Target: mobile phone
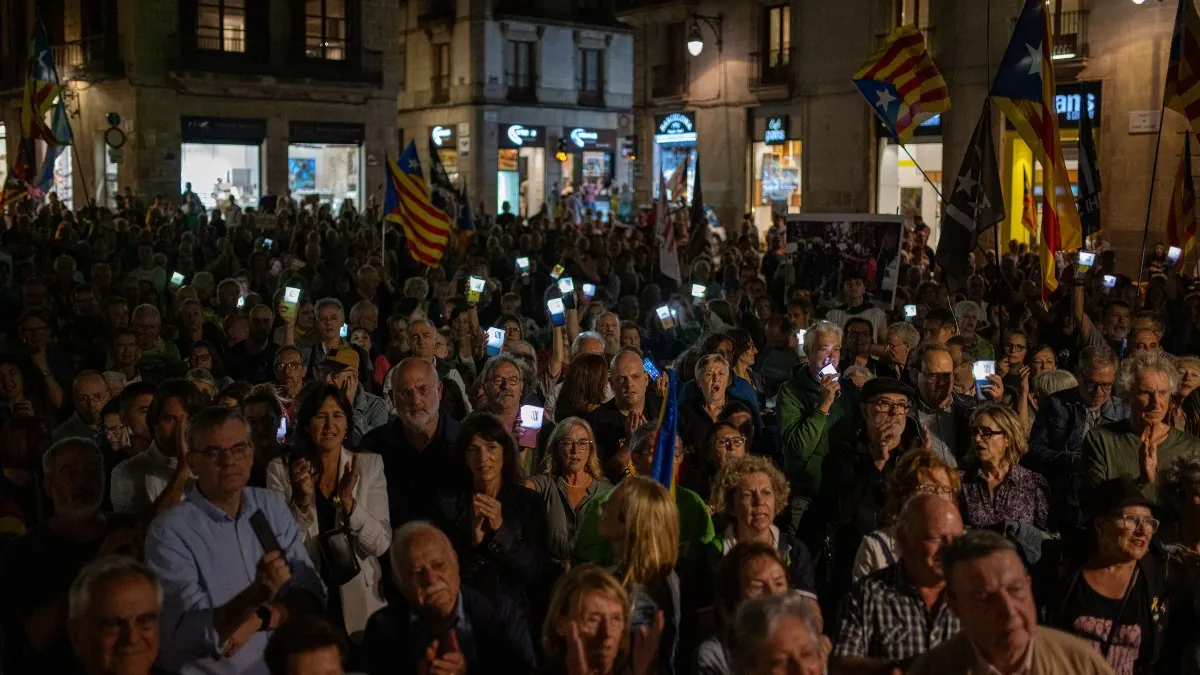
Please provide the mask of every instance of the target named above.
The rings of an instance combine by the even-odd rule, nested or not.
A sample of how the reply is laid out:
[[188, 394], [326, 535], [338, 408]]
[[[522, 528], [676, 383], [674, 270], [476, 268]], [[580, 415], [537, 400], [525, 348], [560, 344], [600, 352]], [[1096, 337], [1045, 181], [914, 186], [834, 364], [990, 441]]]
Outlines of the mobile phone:
[[838, 372], [836, 366], [832, 363], [828, 363], [819, 371], [819, 375], [824, 376], [837, 376]]
[[348, 324], [343, 323], [340, 329], [339, 334], [340, 337], [344, 338], [348, 336]]
[[286, 439], [288, 431], [288, 421], [286, 416], [281, 417], [279, 426], [277, 430], [277, 441], [282, 444]]
[[553, 325], [556, 326], [565, 326], [565, 310], [562, 298], [552, 298], [547, 301], [547, 307], [550, 313]]
[[644, 358], [642, 363], [645, 371], [650, 378], [655, 381], [659, 379], [661, 375], [661, 373], [652, 361], [648, 358]]
[[265, 515], [261, 510], [257, 510], [250, 518], [250, 524], [259, 542], [263, 549], [264, 553], [268, 553], [276, 551], [281, 551], [282, 549]]
[[245, 305], [245, 296], [243, 295], [244, 296], [239, 296], [237, 304], [237, 308], [242, 309], [244, 309]]
[[796, 333], [799, 349], [803, 352], [805, 339], [807, 331], [806, 329], [797, 329]]
[[705, 297], [706, 291], [706, 286], [702, 284], [692, 284], [691, 291], [692, 296], [696, 301], [700, 301]]
[[1095, 253], [1081, 250], [1078, 254], [1078, 267], [1080, 271], [1086, 272], [1094, 263], [1095, 259]]
[[645, 627], [649, 628], [655, 624], [657, 612], [657, 608], [652, 603], [642, 603], [635, 607], [631, 614], [630, 620], [632, 627], [636, 628], [641, 627]]
[[557, 263], [552, 270], [550, 275], [552, 279], [557, 280], [560, 278], [564, 271], [563, 265]]
[[517, 257], [516, 262], [517, 267], [523, 275], [528, 275], [530, 268], [529, 257]]
[[285, 318], [292, 319], [296, 318], [301, 291], [301, 289], [296, 287], [285, 287], [283, 299], [283, 307], [280, 314]]
[[1172, 246], [1168, 250], [1167, 259], [1170, 264], [1176, 264], [1180, 257], [1182, 252], [1180, 247]]
[[540, 407], [531, 405], [523, 405], [520, 409], [521, 427], [526, 430], [535, 429], [540, 429], [543, 423], [544, 409]]
[[915, 304], [905, 304], [904, 307], [904, 312], [905, 320], [911, 322], [916, 318], [917, 312], [917, 308]]
[[185, 275], [179, 272], [173, 272], [171, 277], [170, 284], [173, 289], [177, 289], [181, 287], [185, 279]]
[[468, 288], [467, 297], [468, 303], [473, 304], [478, 302], [485, 286], [485, 282], [482, 277], [472, 276], [468, 280]]
[[1115, 288], [1117, 282], [1117, 278], [1112, 275], [1104, 275], [1103, 280], [1103, 285], [1107, 288]]
[[983, 392], [985, 388], [989, 388], [991, 384], [987, 377], [996, 373], [995, 360], [981, 360], [973, 362], [973, 374], [977, 384], [978, 395], [981, 400], [984, 396]]
[[656, 313], [659, 319], [663, 329], [668, 330], [675, 327], [675, 322], [670, 307], [666, 305], [656, 308]]
[[489, 328], [487, 331], [487, 340], [486, 344], [488, 357], [496, 357], [500, 352], [505, 340], [505, 330], [500, 328]]
[[264, 241], [264, 245], [268, 248], [273, 247], [273, 239], [269, 238], [265, 238]]
[[565, 309], [575, 309], [574, 288], [573, 278], [565, 277], [558, 280], [558, 286], [562, 295]]
[[596, 292], [596, 288], [594, 284], [586, 283], [583, 286], [583, 296], [585, 301], [589, 301], [594, 297]]

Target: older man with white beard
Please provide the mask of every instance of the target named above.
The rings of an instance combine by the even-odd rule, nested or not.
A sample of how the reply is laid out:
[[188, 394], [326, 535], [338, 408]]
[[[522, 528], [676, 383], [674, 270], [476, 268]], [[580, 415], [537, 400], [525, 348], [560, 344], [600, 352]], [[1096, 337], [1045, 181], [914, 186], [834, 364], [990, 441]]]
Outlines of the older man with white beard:
[[363, 440], [361, 449], [382, 455], [387, 484], [391, 522], [395, 527], [410, 521], [432, 516], [429, 510], [438, 492], [455, 484], [460, 469], [452, 458], [451, 449], [458, 436], [459, 423], [442, 412], [440, 406], [442, 386], [433, 364], [421, 358], [409, 357], [392, 370], [391, 399], [398, 416], [389, 423], [367, 434]]
[[614, 357], [621, 348], [620, 339], [620, 321], [617, 314], [613, 312], [604, 312], [595, 319], [592, 329], [604, 339], [604, 352], [606, 357]]

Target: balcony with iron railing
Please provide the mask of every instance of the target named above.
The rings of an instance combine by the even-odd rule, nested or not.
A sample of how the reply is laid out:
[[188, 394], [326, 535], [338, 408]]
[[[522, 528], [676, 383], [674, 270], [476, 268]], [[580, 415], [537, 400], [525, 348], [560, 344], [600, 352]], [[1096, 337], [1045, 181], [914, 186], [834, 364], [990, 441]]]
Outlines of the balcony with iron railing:
[[769, 50], [761, 52], [754, 52], [750, 54], [750, 86], [754, 88], [786, 86], [792, 82], [792, 62], [797, 50], [789, 47]]
[[1058, 14], [1051, 14], [1051, 25], [1056, 34], [1053, 43], [1052, 59], [1063, 60], [1081, 59], [1088, 56], [1088, 42], [1087, 38], [1088, 18], [1088, 10], [1076, 10], [1072, 11], [1064, 11]]
[[431, 99], [434, 104], [447, 103], [450, 101], [450, 75], [448, 74], [436, 74], [432, 76], [431, 87]]
[[121, 77], [124, 73], [124, 64], [121, 57], [120, 40], [115, 35], [98, 34], [51, 47], [52, 55], [61, 80], [97, 80], [109, 77]]
[[667, 63], [651, 67], [651, 98], [676, 98], [684, 96], [688, 93], [689, 85], [689, 72], [686, 62]]
[[505, 71], [505, 82], [507, 87], [506, 100], [513, 103], [537, 103], [537, 80], [533, 73], [527, 72], [517, 72]]

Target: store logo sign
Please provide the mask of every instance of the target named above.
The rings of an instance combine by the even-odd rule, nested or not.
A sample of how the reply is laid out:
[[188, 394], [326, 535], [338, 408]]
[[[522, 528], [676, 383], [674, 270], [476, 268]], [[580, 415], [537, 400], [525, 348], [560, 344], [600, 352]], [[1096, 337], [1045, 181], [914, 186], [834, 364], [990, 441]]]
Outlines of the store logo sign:
[[521, 125], [510, 125], [507, 130], [506, 134], [508, 139], [516, 146], [522, 146], [528, 141], [534, 141], [538, 140], [538, 130], [525, 127]]
[[442, 126], [434, 126], [431, 131], [431, 138], [435, 146], [442, 147], [446, 140], [450, 138], [453, 134], [453, 130]]
[[787, 141], [788, 131], [786, 118], [782, 117], [775, 117], [773, 118], [768, 118], [764, 138], [764, 143], [768, 145], [779, 145], [783, 144]]
[[[1081, 112], [1083, 97], [1080, 93], [1071, 93], [1069, 94], [1056, 94], [1055, 99], [1055, 106], [1056, 112], [1062, 119], [1072, 122], [1079, 122]], [[1087, 113], [1089, 120], [1095, 120], [1096, 108], [1096, 97], [1093, 92], [1086, 93]]]
[[660, 119], [658, 123], [655, 138], [656, 144], [676, 144], [695, 143], [697, 139], [694, 118], [689, 113], [672, 113]]
[[571, 140], [577, 147], [582, 148], [586, 147], [589, 143], [594, 144], [599, 140], [599, 133], [582, 128], [575, 128], [568, 133]]

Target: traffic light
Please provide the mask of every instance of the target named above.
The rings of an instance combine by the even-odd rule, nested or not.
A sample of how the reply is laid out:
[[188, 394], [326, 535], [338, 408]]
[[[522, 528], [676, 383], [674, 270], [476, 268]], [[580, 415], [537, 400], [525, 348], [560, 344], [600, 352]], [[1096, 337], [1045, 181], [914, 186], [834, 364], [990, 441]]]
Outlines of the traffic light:
[[567, 159], [567, 150], [566, 139], [560, 137], [557, 142], [555, 157], [560, 162], [565, 162]]

